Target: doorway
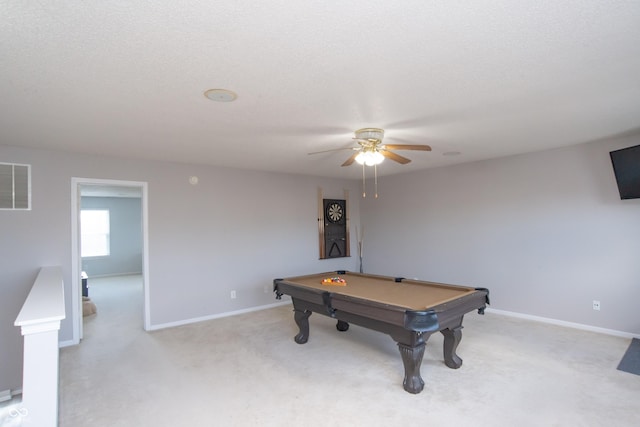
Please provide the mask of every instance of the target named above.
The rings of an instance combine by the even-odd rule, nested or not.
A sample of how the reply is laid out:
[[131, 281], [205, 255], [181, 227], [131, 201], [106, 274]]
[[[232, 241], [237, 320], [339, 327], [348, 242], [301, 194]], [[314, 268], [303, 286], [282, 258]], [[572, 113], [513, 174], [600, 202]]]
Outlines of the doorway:
[[83, 337], [83, 295], [81, 275], [83, 271], [80, 238], [80, 214], [83, 196], [91, 195], [95, 197], [136, 197], [140, 199], [141, 229], [141, 261], [143, 296], [143, 310], [142, 322], [144, 330], [149, 330], [150, 326], [148, 270], [148, 223], [147, 182], [141, 182], [80, 178], [72, 178], [72, 288], [72, 313], [73, 333], [72, 344], [78, 344]]

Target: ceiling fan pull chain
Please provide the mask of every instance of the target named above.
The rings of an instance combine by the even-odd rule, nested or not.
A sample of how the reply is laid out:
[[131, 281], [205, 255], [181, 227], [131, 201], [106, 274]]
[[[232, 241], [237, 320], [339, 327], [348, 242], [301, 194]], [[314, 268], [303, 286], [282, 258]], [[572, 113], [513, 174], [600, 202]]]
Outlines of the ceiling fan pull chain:
[[377, 185], [377, 166], [378, 165], [374, 164], [374, 198], [378, 198]]
[[362, 170], [363, 184], [363, 198], [366, 198], [366, 192], [365, 175], [365, 165], [363, 162], [362, 166]]

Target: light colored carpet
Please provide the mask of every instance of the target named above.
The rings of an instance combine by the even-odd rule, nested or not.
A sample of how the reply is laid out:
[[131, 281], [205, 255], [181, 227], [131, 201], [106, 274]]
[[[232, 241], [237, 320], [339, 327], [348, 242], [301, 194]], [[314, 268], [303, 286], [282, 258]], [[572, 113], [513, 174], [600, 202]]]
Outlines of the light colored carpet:
[[310, 319], [310, 341], [300, 346], [292, 340], [297, 331], [290, 305], [282, 307], [148, 333], [142, 330], [142, 306], [141, 279], [135, 275], [114, 279], [94, 279], [90, 285], [90, 296], [97, 306], [97, 315], [85, 318], [85, 338], [81, 345], [61, 349], [60, 427], [172, 426], [398, 426], [412, 423], [435, 426], [640, 426], [640, 377], [615, 369], [628, 346], [630, 340], [488, 313], [484, 317], [472, 312], [465, 317], [463, 336], [458, 352], [465, 362], [459, 370], [447, 369], [442, 360], [442, 335], [434, 335], [429, 339], [421, 371], [426, 384], [423, 392], [413, 396], [402, 389], [403, 366], [397, 346], [389, 336], [353, 325], [348, 332], [337, 332], [334, 321], [314, 313]]

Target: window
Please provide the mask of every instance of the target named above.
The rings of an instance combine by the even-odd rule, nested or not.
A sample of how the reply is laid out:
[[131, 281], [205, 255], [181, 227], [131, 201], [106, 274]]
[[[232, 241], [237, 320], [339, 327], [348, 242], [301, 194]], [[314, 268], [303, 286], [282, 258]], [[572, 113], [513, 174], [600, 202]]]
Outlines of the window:
[[110, 255], [110, 221], [109, 210], [81, 210], [80, 222], [81, 226], [81, 257], [87, 257], [106, 256]]
[[0, 209], [13, 210], [31, 210], [30, 165], [13, 164], [5, 163], [0, 163]]

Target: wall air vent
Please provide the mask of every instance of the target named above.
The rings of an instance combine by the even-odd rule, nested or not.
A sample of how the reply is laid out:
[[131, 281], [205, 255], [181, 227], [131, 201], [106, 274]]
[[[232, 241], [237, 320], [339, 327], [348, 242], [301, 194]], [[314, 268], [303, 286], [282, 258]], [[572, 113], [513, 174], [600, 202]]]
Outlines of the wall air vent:
[[31, 192], [30, 165], [5, 163], [0, 163], [0, 210], [31, 210]]

